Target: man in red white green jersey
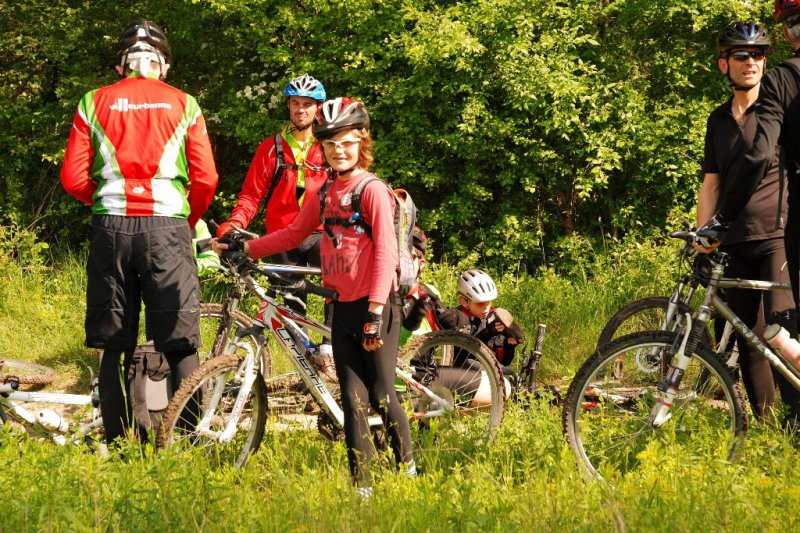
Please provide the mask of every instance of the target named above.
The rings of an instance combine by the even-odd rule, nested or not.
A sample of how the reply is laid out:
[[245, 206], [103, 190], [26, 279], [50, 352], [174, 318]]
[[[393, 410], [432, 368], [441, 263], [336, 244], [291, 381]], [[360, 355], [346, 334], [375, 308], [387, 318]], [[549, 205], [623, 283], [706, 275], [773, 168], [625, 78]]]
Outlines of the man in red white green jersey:
[[[199, 285], [192, 241], [192, 228], [206, 210], [216, 188], [218, 178], [203, 116], [194, 97], [163, 83], [172, 57], [164, 32], [150, 21], [136, 21], [124, 30], [119, 40], [116, 69], [123, 78], [117, 83], [88, 92], [78, 104], [61, 173], [61, 181], [67, 192], [93, 208], [87, 276], [86, 346], [103, 349], [99, 377], [101, 407], [107, 443], [124, 434], [132, 418], [123, 391], [128, 388], [118, 372], [122, 354], [127, 382], [138, 335], [140, 309], [144, 301], [148, 334], [155, 342], [155, 349], [166, 354], [172, 373], [172, 389], [198, 365], [196, 351], [199, 344]], [[146, 438], [148, 428], [139, 426], [140, 437]]]

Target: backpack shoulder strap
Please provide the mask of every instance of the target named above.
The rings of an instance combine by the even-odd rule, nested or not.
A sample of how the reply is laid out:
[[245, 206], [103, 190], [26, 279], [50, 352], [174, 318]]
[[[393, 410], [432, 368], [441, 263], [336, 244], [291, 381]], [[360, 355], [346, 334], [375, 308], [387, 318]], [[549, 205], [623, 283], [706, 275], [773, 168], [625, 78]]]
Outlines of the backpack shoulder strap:
[[320, 221], [324, 226], [326, 223], [326, 219], [324, 213], [324, 204], [327, 193], [329, 189], [333, 183], [333, 178], [330, 171], [328, 174], [328, 178], [321, 188], [320, 188], [318, 193], [320, 202]]
[[353, 191], [352, 198], [352, 207], [355, 212], [361, 214], [361, 197], [364, 190], [369, 183], [373, 181], [383, 181], [378, 178], [374, 176], [367, 176], [358, 183]]
[[280, 180], [288, 169], [296, 168], [296, 165], [287, 165], [285, 161], [283, 145], [283, 139], [280, 132], [274, 136], [274, 143], [276, 154], [275, 164], [273, 173], [265, 198], [264, 203], [265, 205], [269, 203], [270, 199]]
[[362, 226], [369, 237], [372, 238], [371, 228], [364, 218], [361, 207], [361, 197], [364, 190], [369, 183], [373, 181], [378, 181], [382, 183], [391, 191], [391, 189], [386, 182], [374, 176], [367, 176], [358, 183], [353, 192], [352, 199], [352, 207], [355, 213], [359, 214], [357, 222]]

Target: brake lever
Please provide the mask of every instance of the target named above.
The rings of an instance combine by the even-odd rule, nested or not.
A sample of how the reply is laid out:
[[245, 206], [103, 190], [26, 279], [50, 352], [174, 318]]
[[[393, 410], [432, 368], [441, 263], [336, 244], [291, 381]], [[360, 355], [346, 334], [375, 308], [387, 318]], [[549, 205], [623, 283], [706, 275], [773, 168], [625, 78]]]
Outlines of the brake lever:
[[238, 226], [232, 222], [230, 225], [234, 232], [248, 239], [254, 239], [259, 238], [259, 235], [244, 229]]

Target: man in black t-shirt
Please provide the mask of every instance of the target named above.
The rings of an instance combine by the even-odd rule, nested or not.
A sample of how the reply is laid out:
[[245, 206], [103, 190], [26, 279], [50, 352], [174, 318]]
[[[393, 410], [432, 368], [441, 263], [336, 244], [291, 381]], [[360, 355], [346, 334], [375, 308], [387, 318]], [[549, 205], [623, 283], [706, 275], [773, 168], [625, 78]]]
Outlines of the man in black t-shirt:
[[[729, 78], [733, 96], [712, 112], [707, 123], [703, 169], [704, 177], [698, 200], [697, 221], [699, 226], [707, 222], [718, 209], [720, 201], [729, 191], [742, 158], [752, 144], [757, 124], [755, 106], [766, 62], [765, 54], [769, 46], [769, 40], [764, 30], [753, 22], [735, 22], [723, 30], [718, 39], [719, 52], [718, 69]], [[731, 258], [725, 276], [776, 281], [788, 283], [788, 274], [784, 266], [786, 259], [783, 237], [787, 210], [787, 198], [778, 178], [778, 161], [776, 152], [766, 175], [731, 225], [722, 249]], [[793, 415], [800, 413], [800, 395], [781, 375], [774, 376], [767, 360], [739, 337], [738, 341], [743, 379], [753, 411], [759, 417], [769, 417], [775, 401], [775, 382], [779, 385], [784, 400]], [[765, 326], [758, 318], [759, 308], [763, 305], [763, 316], [767, 323], [779, 323], [793, 334], [797, 333], [794, 299], [788, 291], [728, 290], [726, 294], [731, 308], [751, 328], [760, 334]]]

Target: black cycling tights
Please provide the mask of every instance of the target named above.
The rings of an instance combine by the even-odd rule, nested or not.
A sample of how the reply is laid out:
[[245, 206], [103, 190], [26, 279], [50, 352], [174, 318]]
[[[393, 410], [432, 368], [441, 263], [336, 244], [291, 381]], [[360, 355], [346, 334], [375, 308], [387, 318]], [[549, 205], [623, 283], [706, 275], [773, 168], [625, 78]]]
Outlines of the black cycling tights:
[[[738, 340], [743, 381], [753, 410], [757, 417], [769, 418], [775, 402], [775, 389], [777, 384], [790, 418], [796, 417], [800, 412], [800, 395], [782, 375], [773, 371], [768, 361], [742, 339]], [[726, 277], [780, 281], [786, 283], [790, 279], [791, 261], [788, 269], [785, 265], [788, 249], [785, 253], [783, 239], [776, 238], [723, 246], [722, 250], [729, 254], [729, 264], [726, 270]], [[758, 324], [759, 309], [762, 305], [765, 324], [777, 323], [786, 328], [793, 337], [797, 335], [797, 326], [794, 300], [790, 291], [763, 291], [726, 289], [726, 294], [729, 306], [749, 328], [762, 336], [764, 324]]]
[[[118, 437], [124, 436], [133, 416], [132, 411], [132, 405], [127, 401], [128, 393], [131, 389], [129, 381], [126, 377], [130, 375], [129, 368], [133, 360], [134, 349], [124, 351], [124, 357], [120, 367], [120, 359], [123, 353], [117, 350], [105, 350], [101, 358], [99, 376], [100, 407], [105, 431], [105, 440], [109, 444]], [[164, 353], [170, 367], [172, 376], [171, 391], [177, 390], [182, 380], [190, 375], [199, 365], [199, 360], [195, 351], [184, 351]], [[148, 432], [146, 427], [137, 423], [135, 428], [140, 440], [144, 442], [148, 440]]]
[[332, 307], [332, 345], [337, 374], [340, 383], [344, 421], [344, 427], [350, 471], [358, 486], [370, 486], [369, 467], [375, 452], [367, 419], [369, 405], [381, 416], [388, 433], [396, 461], [400, 464], [411, 464], [413, 460], [409, 423], [405, 412], [398, 399], [394, 386], [397, 349], [401, 319], [399, 306], [392, 297], [384, 308], [381, 337], [385, 345], [373, 352], [366, 352], [361, 345], [361, 335], [369, 304], [365, 298], [352, 302], [333, 302]]

